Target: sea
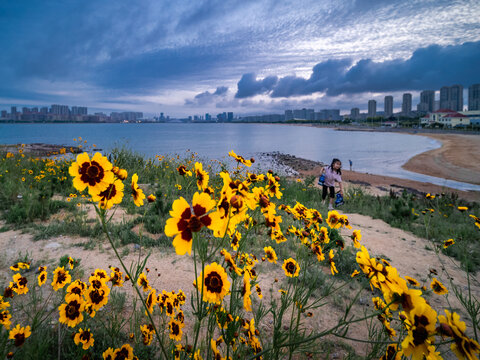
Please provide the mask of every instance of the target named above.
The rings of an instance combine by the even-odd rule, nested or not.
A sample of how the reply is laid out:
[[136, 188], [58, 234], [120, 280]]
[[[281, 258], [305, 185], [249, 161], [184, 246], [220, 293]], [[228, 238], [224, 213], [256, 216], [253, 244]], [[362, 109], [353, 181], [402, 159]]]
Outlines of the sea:
[[[441, 143], [428, 137], [398, 133], [384, 132], [339, 131], [329, 128], [273, 124], [210, 123], [206, 124], [192, 123], [86, 124], [75, 124], [71, 123], [57, 124], [0, 124], [0, 144], [41, 143], [75, 146], [79, 144], [78, 137], [88, 141], [86, 145], [94, 145], [106, 152], [116, 147], [125, 147], [152, 159], [156, 155], [175, 155], [186, 156], [187, 152], [197, 153], [201, 158], [228, 161], [228, 152], [232, 150], [246, 158], [269, 159], [264, 155], [278, 152], [329, 164], [333, 158], [339, 158], [347, 170], [351, 159], [354, 171], [414, 180], [465, 190], [473, 190], [480, 191], [480, 186], [433, 177], [404, 170], [401, 166], [412, 157], [420, 153], [441, 147]], [[263, 163], [264, 168], [269, 168], [270, 164]]]

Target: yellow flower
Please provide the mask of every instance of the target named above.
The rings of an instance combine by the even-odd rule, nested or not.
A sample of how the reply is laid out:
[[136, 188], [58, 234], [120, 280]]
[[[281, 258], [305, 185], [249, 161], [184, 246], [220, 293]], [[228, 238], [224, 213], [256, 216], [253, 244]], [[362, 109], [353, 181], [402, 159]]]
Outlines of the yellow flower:
[[75, 294], [71, 294], [66, 296], [66, 304], [61, 304], [59, 307], [59, 322], [67, 325], [71, 327], [75, 327], [79, 323], [83, 321], [83, 313], [85, 305], [83, 299], [79, 295]]
[[79, 345], [81, 342], [83, 350], [86, 350], [91, 347], [94, 343], [94, 339], [92, 334], [90, 331], [90, 329], [86, 330], [82, 330], [82, 328], [80, 328], [78, 332], [78, 333], [75, 334], [74, 339], [75, 345]]
[[223, 267], [215, 262], [204, 267], [204, 271], [197, 279], [194, 283], [194, 286], [201, 286], [203, 281], [203, 290], [201, 289], [199, 290], [203, 292], [203, 301], [207, 302], [211, 302], [217, 304], [221, 302], [230, 289], [230, 283], [227, 277], [227, 273]]
[[333, 260], [334, 256], [334, 253], [332, 248], [329, 253], [329, 261], [332, 275], [336, 275], [334, 274], [339, 272], [338, 271], [335, 264]]
[[245, 311], [251, 312], [252, 310], [252, 306], [251, 308], [252, 302], [250, 297], [251, 295], [251, 286], [250, 279], [251, 281], [250, 275], [248, 271], [244, 271], [243, 286], [242, 291], [241, 293], [243, 297], [243, 303]]
[[71, 282], [71, 277], [68, 271], [63, 269], [65, 268], [63, 267], [58, 267], [54, 270], [53, 277], [52, 286], [55, 291], [58, 291], [58, 289], [62, 288], [67, 284]]
[[88, 186], [89, 193], [92, 194], [98, 193], [106, 189], [114, 180], [114, 175], [112, 171], [112, 165], [108, 160], [108, 159], [97, 152], [90, 161], [88, 153], [83, 153], [78, 155], [76, 161], [69, 167], [69, 173], [73, 178], [73, 186], [79, 191], [84, 191]]
[[173, 318], [171, 318], [168, 325], [169, 325], [170, 334], [169, 335], [170, 339], [174, 340], [178, 342], [181, 341], [182, 335], [182, 330], [183, 324]]
[[134, 204], [139, 207], [143, 205], [143, 199], [145, 199], [145, 196], [143, 192], [138, 186], [137, 181], [138, 183], [138, 175], [135, 173], [132, 177], [131, 190], [132, 188], [132, 196], [134, 200]]
[[458, 206], [457, 209], [462, 212], [467, 211], [468, 209], [468, 207], [464, 206]]
[[253, 158], [251, 160], [247, 160], [243, 157], [239, 155], [235, 154], [236, 153], [232, 150], [227, 154], [232, 157], [239, 163], [241, 163], [248, 167], [251, 167]]
[[38, 282], [38, 285], [41, 286], [46, 282], [47, 278], [47, 273], [46, 271], [42, 271], [42, 273], [41, 271], [37, 278]]
[[448, 294], [448, 289], [440, 282], [435, 278], [434, 277], [430, 285], [430, 286], [434, 292], [438, 295]]
[[[122, 347], [115, 350], [112, 356], [112, 360], [132, 360], [134, 359], [133, 348], [128, 344], [124, 344]], [[105, 353], [104, 356], [105, 358]]]
[[405, 278], [409, 284], [415, 287], [420, 287], [420, 283], [415, 279], [411, 277], [407, 276], [405, 276]]
[[26, 338], [27, 338], [31, 335], [31, 331], [30, 326], [22, 327], [18, 323], [17, 326], [10, 331], [9, 334], [9, 339], [10, 339], [14, 340], [14, 344], [17, 348], [18, 347], [22, 346], [24, 343]]
[[431, 351], [430, 347], [434, 341], [435, 327], [437, 317], [437, 313], [425, 302], [417, 304], [411, 311], [402, 314], [406, 315], [405, 324], [408, 332], [407, 335], [402, 342], [402, 349], [405, 356], [408, 357], [412, 355], [412, 360], [421, 360], [429, 355]]
[[177, 172], [178, 170], [179, 175], [184, 176], [190, 176], [190, 177], [192, 176], [192, 172], [186, 169], [187, 168], [183, 165], [181, 165], [177, 168]]
[[359, 242], [360, 241], [362, 237], [361, 232], [360, 230], [354, 230], [351, 236], [351, 237], [353, 241], [354, 247], [359, 249], [361, 246]]
[[9, 330], [11, 325], [11, 315], [8, 311], [4, 310], [0, 310], [0, 325], [3, 325], [6, 330]]
[[300, 267], [296, 261], [292, 258], [291, 258], [284, 260], [282, 267], [287, 277], [298, 277], [300, 269]]
[[209, 177], [208, 173], [203, 170], [203, 166], [202, 163], [196, 162], [194, 166], [196, 178], [197, 178], [197, 186], [199, 190], [204, 190], [208, 187]]
[[446, 316], [440, 315], [438, 318], [440, 325], [438, 329], [441, 335], [445, 336], [452, 337], [454, 341], [451, 345], [451, 350], [456, 354], [459, 359], [475, 359], [477, 354], [480, 352], [480, 346], [478, 342], [473, 339], [468, 338], [465, 334], [466, 324], [460, 320], [460, 316], [456, 313], [451, 313], [447, 310], [445, 310]]
[[120, 169], [120, 168], [116, 166], [112, 168], [112, 172], [116, 175], [118, 179], [123, 180], [125, 180], [128, 176], [128, 172], [124, 169]]
[[142, 272], [139, 276], [137, 280], [137, 283], [143, 290], [145, 292], [149, 291], [151, 288], [148, 280], [145, 273]]
[[192, 202], [192, 208], [183, 197], [174, 201], [170, 214], [172, 218], [167, 219], [164, 231], [166, 235], [170, 237], [174, 236], [173, 245], [178, 255], [191, 254], [193, 233], [200, 231], [203, 225], [213, 230], [218, 226], [217, 216], [216, 213], [209, 213], [216, 205], [215, 201], [211, 199], [209, 195], [205, 193], [195, 193]]
[[151, 203], [155, 202], [156, 198], [156, 196], [152, 194], [151, 194], [147, 197], [147, 201], [150, 203]]
[[30, 267], [30, 263], [21, 262], [17, 262], [17, 263], [11, 266], [10, 265], [10, 270], [15, 271], [20, 271], [22, 269], [29, 269]]
[[151, 345], [151, 343], [153, 340], [153, 335], [155, 332], [154, 328], [152, 324], [148, 324], [140, 326], [140, 328], [142, 335], [143, 344], [147, 346]]
[[339, 213], [335, 210], [333, 210], [328, 212], [328, 216], [326, 221], [330, 228], [335, 229], [341, 228], [342, 224], [340, 221], [341, 217]]
[[264, 247], [265, 254], [265, 258], [270, 262], [272, 263], [276, 263], [277, 259], [277, 256], [275, 250], [270, 246], [266, 247]]
[[444, 243], [443, 248], [445, 248], [445, 249], [455, 244], [455, 241], [452, 239], [447, 239], [449, 240], [445, 240]]
[[113, 205], [121, 203], [124, 195], [124, 185], [122, 181], [116, 178], [106, 189], [98, 193], [91, 194], [93, 202], [99, 202], [100, 208], [105, 209], [110, 209]]
[[26, 277], [22, 277], [21, 274], [17, 273], [12, 277], [14, 284], [10, 283], [14, 286], [11, 286], [16, 293], [20, 295], [22, 294], [26, 294], [29, 290], [27, 286], [28, 281]]

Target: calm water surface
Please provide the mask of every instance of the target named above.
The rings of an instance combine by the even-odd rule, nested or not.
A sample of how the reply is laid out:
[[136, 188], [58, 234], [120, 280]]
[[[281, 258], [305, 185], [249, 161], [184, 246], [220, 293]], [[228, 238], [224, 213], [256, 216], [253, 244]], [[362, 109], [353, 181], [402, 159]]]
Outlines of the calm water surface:
[[405, 134], [391, 133], [336, 131], [332, 129], [296, 126], [261, 124], [161, 124], [0, 124], [0, 143], [6, 144], [25, 143], [42, 143], [61, 144], [70, 146], [78, 144], [72, 139], [80, 137], [88, 140], [88, 144], [94, 144], [107, 151], [115, 146], [124, 145], [146, 156], [173, 154], [185, 154], [186, 149], [196, 152], [202, 157], [223, 160], [230, 150], [247, 157], [257, 157], [259, 153], [277, 151], [312, 160], [329, 163], [334, 156], [341, 159], [346, 169], [350, 158], [353, 162], [353, 168], [357, 171], [434, 183], [440, 185], [463, 189], [480, 190], [480, 186], [462, 183], [409, 172], [400, 168], [407, 160], [417, 154], [440, 147], [440, 143], [430, 138]]

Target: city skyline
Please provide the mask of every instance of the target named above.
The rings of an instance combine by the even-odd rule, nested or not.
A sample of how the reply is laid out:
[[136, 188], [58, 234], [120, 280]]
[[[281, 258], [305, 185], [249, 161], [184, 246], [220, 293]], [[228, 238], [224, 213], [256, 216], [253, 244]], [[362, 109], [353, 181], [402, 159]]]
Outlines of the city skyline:
[[[0, 6], [2, 50], [0, 54], [0, 108], [19, 107], [42, 107], [53, 103], [81, 104], [96, 112], [126, 111], [141, 112], [151, 116], [164, 112], [180, 117], [196, 114], [232, 112], [239, 114], [261, 114], [301, 108], [338, 109], [347, 114], [354, 106], [365, 111], [369, 100], [376, 99], [377, 109], [382, 108], [385, 96], [393, 96], [393, 113], [401, 109], [401, 98], [406, 93], [412, 93], [412, 109], [420, 102], [429, 107], [428, 95], [421, 101], [421, 92], [428, 89], [440, 91], [442, 86], [462, 85], [464, 106], [468, 98], [467, 87], [480, 83], [480, 74], [475, 70], [480, 54], [480, 34], [477, 30], [480, 22], [480, 3], [473, 1], [407, 1], [399, 2], [341, 1], [333, 3], [324, 1], [303, 1], [295, 4], [279, 1], [217, 3], [205, 0], [194, 2], [171, 2], [147, 0], [141, 3], [130, 3], [123, 0], [113, 3], [89, 3], [52, 1], [47, 4], [32, 2], [3, 2]], [[429, 13], [429, 18], [443, 21], [424, 21], [424, 13]]]

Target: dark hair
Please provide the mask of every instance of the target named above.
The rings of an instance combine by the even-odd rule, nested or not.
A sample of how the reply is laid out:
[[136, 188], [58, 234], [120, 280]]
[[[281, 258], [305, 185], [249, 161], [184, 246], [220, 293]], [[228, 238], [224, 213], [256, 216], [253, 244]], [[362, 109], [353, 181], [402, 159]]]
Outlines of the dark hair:
[[[334, 157], [331, 163], [330, 168], [330, 169], [334, 170], [335, 169], [333, 167], [336, 162], [339, 162], [341, 166], [341, 162], [339, 159], [335, 158]], [[341, 167], [337, 170], [334, 171], [338, 172], [336, 173], [340, 175], [342, 174], [341, 171]]]

